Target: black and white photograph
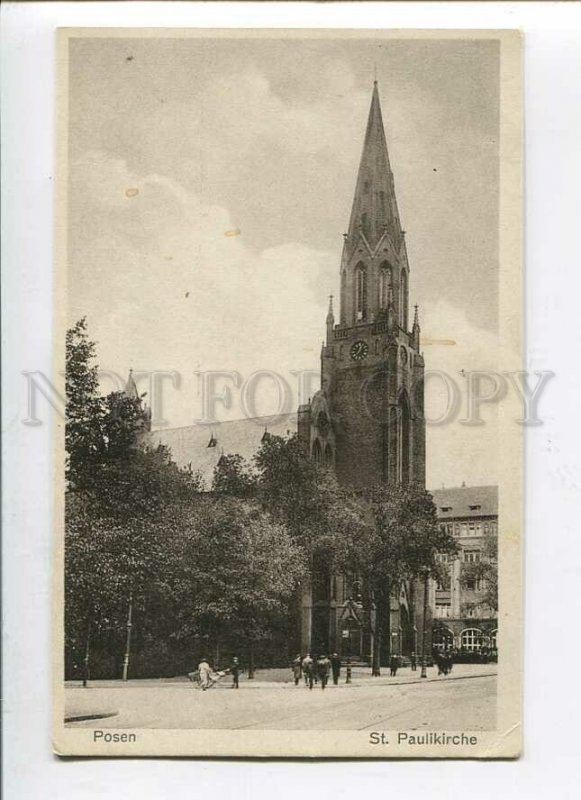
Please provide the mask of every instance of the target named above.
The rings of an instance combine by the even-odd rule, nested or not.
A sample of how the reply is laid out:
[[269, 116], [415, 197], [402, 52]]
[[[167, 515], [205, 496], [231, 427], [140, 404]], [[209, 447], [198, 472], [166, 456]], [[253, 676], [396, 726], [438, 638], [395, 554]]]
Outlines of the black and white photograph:
[[521, 355], [521, 131], [520, 34], [513, 31], [71, 29], [59, 31], [59, 141], [56, 335], [57, 385], [65, 402], [56, 435], [54, 749], [60, 755], [334, 757], [517, 757], [520, 752], [522, 422], [533, 422], [543, 381], [527, 386]]

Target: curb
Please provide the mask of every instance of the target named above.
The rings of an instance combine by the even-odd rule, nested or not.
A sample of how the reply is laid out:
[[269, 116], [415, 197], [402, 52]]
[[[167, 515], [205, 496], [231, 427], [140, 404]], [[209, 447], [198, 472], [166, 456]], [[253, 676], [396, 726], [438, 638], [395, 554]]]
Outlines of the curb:
[[82, 713], [65, 716], [64, 721], [65, 724], [72, 722], [88, 721], [102, 719], [110, 718], [118, 715], [119, 711], [115, 710], [116, 711], [104, 712]]
[[[405, 680], [383, 681], [375, 682], [372, 678], [363, 682], [354, 682], [347, 684], [344, 682], [335, 687], [328, 683], [328, 688], [363, 688], [369, 686], [379, 687], [402, 686], [407, 686], [432, 682], [443, 682], [474, 679], [488, 677], [497, 677], [498, 673], [484, 673], [473, 675], [461, 675], [450, 677], [434, 676], [423, 679], [419, 678], [415, 680]], [[271, 683], [267, 685], [258, 683], [251, 685], [244, 683], [244, 689], [275, 688], [295, 688], [291, 682], [281, 683]], [[221, 690], [230, 689], [230, 686], [214, 687]]]

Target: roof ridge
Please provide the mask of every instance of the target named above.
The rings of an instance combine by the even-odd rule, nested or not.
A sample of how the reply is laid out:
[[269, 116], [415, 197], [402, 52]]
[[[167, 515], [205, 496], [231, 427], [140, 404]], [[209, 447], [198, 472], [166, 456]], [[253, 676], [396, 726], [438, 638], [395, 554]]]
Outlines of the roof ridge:
[[242, 422], [249, 422], [261, 420], [272, 420], [279, 417], [283, 418], [297, 415], [295, 411], [277, 414], [256, 416], [257, 417], [244, 417], [231, 420], [214, 420], [214, 421], [173, 427], [169, 427], [152, 430], [151, 433], [165, 433], [171, 431], [188, 429], [189, 428], [194, 428], [202, 430], [211, 428], [213, 426], [217, 427], [231, 423]]

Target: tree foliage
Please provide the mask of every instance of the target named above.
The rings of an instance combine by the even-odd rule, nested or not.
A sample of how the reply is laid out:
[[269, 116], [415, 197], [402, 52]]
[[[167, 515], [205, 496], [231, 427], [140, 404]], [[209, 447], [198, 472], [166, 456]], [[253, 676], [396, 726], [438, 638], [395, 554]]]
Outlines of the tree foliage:
[[66, 374], [65, 379], [66, 401], [66, 422], [65, 426], [66, 472], [67, 481], [71, 486], [81, 488], [90, 483], [92, 469], [102, 456], [103, 446], [102, 422], [105, 411], [103, 399], [98, 395], [98, 366], [94, 363], [95, 353], [95, 344], [88, 339], [86, 318], [82, 318], [66, 334]]
[[220, 495], [227, 495], [233, 497], [248, 497], [254, 495], [256, 491], [256, 474], [243, 457], [238, 454], [226, 454], [221, 456], [219, 462], [214, 469], [213, 477], [212, 490]]

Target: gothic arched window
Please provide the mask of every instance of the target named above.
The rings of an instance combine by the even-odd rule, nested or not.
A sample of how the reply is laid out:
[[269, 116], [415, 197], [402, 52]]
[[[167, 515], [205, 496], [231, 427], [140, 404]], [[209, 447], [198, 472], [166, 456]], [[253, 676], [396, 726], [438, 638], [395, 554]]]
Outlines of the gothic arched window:
[[407, 331], [408, 325], [408, 290], [407, 273], [402, 269], [400, 280], [400, 304], [399, 302], [400, 326]]
[[398, 405], [397, 449], [397, 478], [399, 483], [405, 484], [409, 484], [410, 446], [410, 414], [407, 396], [404, 391], [401, 396]]
[[360, 263], [357, 266], [355, 272], [355, 313], [356, 321], [366, 320], [367, 311], [367, 273], [364, 265]]
[[389, 300], [389, 292], [392, 281], [392, 273], [391, 268], [387, 262], [383, 262], [380, 267], [379, 276], [379, 309], [387, 309]]
[[323, 459], [323, 455], [321, 446], [320, 442], [317, 438], [313, 444], [312, 453], [312, 457], [316, 464], [321, 464]]

